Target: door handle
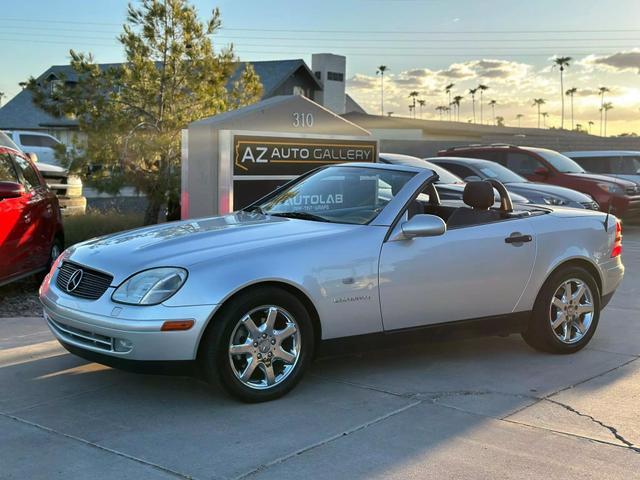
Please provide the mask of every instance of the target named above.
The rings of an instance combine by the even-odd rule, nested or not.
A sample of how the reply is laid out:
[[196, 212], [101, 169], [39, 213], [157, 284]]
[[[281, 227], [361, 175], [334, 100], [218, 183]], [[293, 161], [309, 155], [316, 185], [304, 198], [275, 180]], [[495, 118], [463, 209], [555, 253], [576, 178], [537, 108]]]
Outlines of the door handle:
[[518, 233], [515, 233], [510, 236], [506, 238], [505, 239], [505, 243], [512, 244], [524, 243], [531, 242], [532, 240], [532, 236], [527, 234], [523, 235]]

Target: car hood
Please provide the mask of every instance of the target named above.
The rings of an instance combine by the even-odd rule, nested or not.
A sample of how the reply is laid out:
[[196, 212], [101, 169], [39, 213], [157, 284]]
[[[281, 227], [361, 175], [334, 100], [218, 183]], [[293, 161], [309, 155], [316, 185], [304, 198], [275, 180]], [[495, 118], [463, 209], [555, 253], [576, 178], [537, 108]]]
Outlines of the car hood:
[[48, 174], [52, 174], [58, 176], [64, 176], [68, 175], [68, 170], [62, 167], [55, 165], [46, 163], [36, 162], [35, 165], [38, 170], [44, 175]]
[[592, 181], [614, 183], [624, 188], [634, 186], [634, 182], [629, 181], [622, 179], [609, 176], [605, 175], [586, 173], [568, 173], [567, 175], [578, 178]]
[[71, 248], [67, 254], [69, 260], [113, 275], [115, 284], [139, 270], [161, 266], [176, 266], [185, 267], [205, 261], [213, 261], [229, 255], [246, 254], [255, 249], [286, 248], [291, 242], [308, 241], [319, 237], [330, 236], [353, 229], [366, 228], [360, 225], [348, 225], [301, 220], [262, 215], [257, 213], [236, 212], [228, 215], [169, 223], [127, 231], [86, 241]]
[[582, 202], [591, 202], [593, 199], [582, 193], [565, 187], [531, 182], [515, 182], [506, 184], [506, 185], [509, 190], [513, 189], [517, 192], [525, 195], [529, 192], [533, 193], [554, 195], [563, 199], [581, 203]]

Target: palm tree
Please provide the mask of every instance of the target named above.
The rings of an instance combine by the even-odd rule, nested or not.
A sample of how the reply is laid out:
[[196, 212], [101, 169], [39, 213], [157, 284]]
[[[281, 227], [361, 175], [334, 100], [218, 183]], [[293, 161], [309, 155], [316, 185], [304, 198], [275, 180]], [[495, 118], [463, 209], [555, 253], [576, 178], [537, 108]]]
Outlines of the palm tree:
[[[449, 83], [451, 84], [446, 85], [444, 90], [448, 95], [448, 104], [451, 105], [452, 103], [451, 93], [452, 89], [455, 85], [454, 83]], [[449, 110], [449, 120], [451, 120], [451, 110]]]
[[560, 71], [560, 75], [561, 103], [562, 107], [561, 108], [561, 128], [564, 129], [564, 97], [565, 93], [563, 83], [563, 76], [564, 70], [570, 66], [571, 57], [557, 57], [553, 59], [553, 67], [558, 66]]
[[542, 98], [537, 98], [533, 100], [533, 102], [532, 106], [537, 106], [538, 124], [538, 128], [540, 128], [540, 124], [541, 114], [540, 110], [541, 106], [545, 104], [547, 102]]
[[424, 99], [420, 99], [416, 102], [418, 102], [420, 109], [420, 119], [422, 119], [423, 111], [423, 107], [425, 106], [426, 102]]
[[477, 88], [480, 92], [480, 123], [483, 124], [483, 92], [489, 89], [489, 87], [483, 84], [479, 84]]
[[460, 96], [456, 96], [453, 98], [453, 102], [455, 106], [457, 112], [456, 119], [459, 123], [460, 113], [460, 104], [461, 100], [465, 97]]
[[589, 121], [588, 124], [588, 133], [591, 134], [591, 129], [594, 124], [594, 122], [593, 121]]
[[442, 120], [442, 115], [444, 111], [445, 111], [447, 107], [443, 106], [439, 106], [435, 107], [435, 109], [438, 113], [439, 115], [439, 120]]
[[449, 117], [451, 114], [451, 107], [449, 106], [444, 106], [444, 111], [449, 113]]
[[377, 68], [376, 75], [380, 75], [381, 85], [381, 95], [380, 99], [381, 111], [381, 116], [385, 115], [384, 114], [384, 84], [383, 82], [384, 78], [384, 74], [388, 69], [388, 67], [384, 65], [381, 65]]
[[575, 126], [575, 130], [578, 132], [582, 132], [582, 124], [580, 123], [576, 123]]
[[606, 138], [607, 134], [607, 115], [608, 111], [614, 108], [611, 102], [607, 102], [603, 104], [602, 108], [604, 112], [604, 135]]
[[520, 129], [521, 125], [521, 119], [525, 116], [522, 114], [518, 114], [517, 113], [516, 118], [518, 121], [518, 126]]
[[541, 114], [543, 118], [543, 125], [545, 129], [546, 127], [546, 120], [549, 114], [547, 113], [549, 112], [542, 112]]
[[419, 95], [419, 92], [417, 91], [411, 91], [409, 95], [409, 98], [412, 98], [412, 103], [413, 107], [414, 117], [415, 119], [416, 103], [416, 99]]
[[603, 86], [599, 88], [599, 91], [601, 103], [599, 111], [600, 111], [600, 136], [602, 136], [603, 132], [603, 113], [604, 99], [605, 93], [611, 92], [609, 88]]
[[473, 123], [477, 122], [476, 121], [475, 114], [475, 95], [478, 90], [478, 88], [473, 88], [468, 90], [472, 98], [472, 103], [473, 119]]
[[495, 106], [497, 102], [495, 102], [497, 101], [492, 99], [488, 104], [490, 105], [492, 109], [492, 113], [494, 125], [496, 125]]
[[409, 117], [412, 118], [413, 118], [413, 112], [415, 108], [415, 105], [411, 104], [410, 103], [408, 107], [409, 109]]
[[504, 120], [505, 122], [505, 120], [503, 116], [496, 116], [495, 119], [496, 125], [501, 127], [505, 126]]
[[572, 87], [566, 91], [566, 95], [570, 97], [571, 121], [571, 129], [574, 130], [574, 96], [577, 91], [577, 87]]

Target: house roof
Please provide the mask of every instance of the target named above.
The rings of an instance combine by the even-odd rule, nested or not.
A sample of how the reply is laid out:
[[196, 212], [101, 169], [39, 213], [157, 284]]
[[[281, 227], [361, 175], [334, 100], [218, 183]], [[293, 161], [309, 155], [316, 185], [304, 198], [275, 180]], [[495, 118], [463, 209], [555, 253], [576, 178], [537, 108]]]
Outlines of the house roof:
[[[27, 90], [23, 90], [0, 109], [0, 129], [25, 129], [30, 130], [72, 127], [77, 126], [77, 121], [65, 118], [58, 118], [51, 115], [34, 105], [31, 92]], [[263, 99], [273, 96], [276, 90], [291, 76], [302, 69], [318, 90], [322, 89], [322, 85], [316, 78], [302, 59], [283, 60], [248, 62], [252, 64], [263, 85]], [[43, 80], [49, 78], [52, 74], [56, 77], [61, 77], [70, 82], [78, 82], [78, 75], [70, 65], [55, 65], [50, 67], [37, 78]], [[107, 63], [98, 65], [101, 70], [120, 67], [121, 63]], [[230, 85], [239, 78], [242, 69], [238, 68], [229, 81]]]

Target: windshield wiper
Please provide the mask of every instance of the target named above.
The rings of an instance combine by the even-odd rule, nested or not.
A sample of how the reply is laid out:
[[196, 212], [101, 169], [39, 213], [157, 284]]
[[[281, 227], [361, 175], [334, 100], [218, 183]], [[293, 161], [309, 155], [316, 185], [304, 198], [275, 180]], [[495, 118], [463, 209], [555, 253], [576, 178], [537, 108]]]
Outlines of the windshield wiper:
[[325, 218], [311, 213], [298, 211], [292, 211], [290, 212], [286, 212], [268, 213], [273, 216], [290, 218], [308, 220], [323, 222], [331, 222]]

